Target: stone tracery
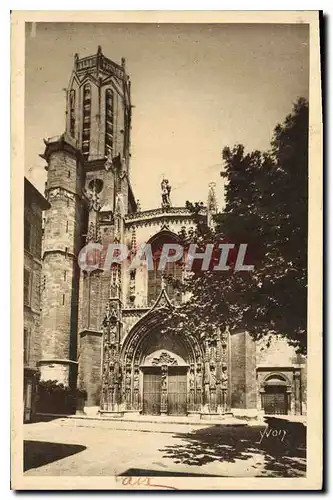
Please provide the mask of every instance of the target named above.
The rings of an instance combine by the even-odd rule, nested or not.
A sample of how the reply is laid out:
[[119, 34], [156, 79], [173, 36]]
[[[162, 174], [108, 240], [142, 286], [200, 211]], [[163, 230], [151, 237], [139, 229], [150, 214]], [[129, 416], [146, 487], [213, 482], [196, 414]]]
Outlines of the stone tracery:
[[[203, 351], [196, 336], [190, 335], [159, 336], [157, 332], [160, 320], [160, 309], [151, 310], [134, 325], [121, 344], [119, 340], [121, 327], [121, 309], [118, 302], [110, 300], [103, 325], [103, 339], [104, 345], [103, 354], [103, 370], [102, 411], [143, 411], [143, 387], [144, 367], [149, 366], [153, 369], [160, 370], [161, 380], [160, 413], [168, 414], [168, 380], [170, 369], [181, 367], [185, 369], [187, 384], [187, 412], [196, 412], [223, 413], [228, 410], [228, 358], [227, 354], [228, 332], [219, 333], [212, 339], [205, 341]], [[158, 354], [147, 356], [155, 349], [161, 349]], [[177, 359], [180, 355], [184, 361], [179, 364]], [[147, 365], [145, 359], [149, 356], [150, 361]]]

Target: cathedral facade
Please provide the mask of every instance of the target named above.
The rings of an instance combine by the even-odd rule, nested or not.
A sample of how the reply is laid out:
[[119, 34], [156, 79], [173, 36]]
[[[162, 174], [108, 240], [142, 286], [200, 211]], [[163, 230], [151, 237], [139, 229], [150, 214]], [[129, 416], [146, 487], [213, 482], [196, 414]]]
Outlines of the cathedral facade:
[[[134, 270], [123, 264], [113, 265], [109, 270], [100, 268], [89, 271], [81, 270], [77, 260], [81, 249], [89, 243], [107, 245], [115, 242], [124, 244], [133, 254], [139, 244], [148, 243], [158, 250], [164, 243], [177, 242], [180, 229], [195, 227], [191, 213], [184, 207], [172, 207], [171, 185], [164, 178], [161, 187], [161, 206], [142, 212], [134, 195], [130, 174], [131, 126], [132, 113], [131, 86], [124, 59], [118, 64], [105, 57], [100, 47], [95, 55], [83, 58], [75, 56], [67, 93], [66, 131], [60, 136], [46, 140], [43, 156], [46, 162], [47, 178], [45, 194], [50, 206], [45, 212], [43, 246], [41, 337], [41, 357], [39, 365], [42, 380], [56, 380], [66, 385], [87, 391], [86, 412], [120, 415], [130, 412], [134, 414], [217, 416], [228, 413], [254, 415], [258, 412], [300, 414], [305, 412], [306, 390], [306, 373], [304, 361], [279, 338], [268, 350], [254, 342], [247, 332], [217, 331], [214, 338], [202, 345], [194, 335], [160, 334], [160, 320], [164, 310], [175, 307], [185, 299], [171, 284], [165, 282], [156, 264], [152, 270], [143, 261]], [[212, 186], [209, 201], [201, 216], [210, 219], [214, 208]], [[181, 267], [169, 262], [168, 273], [181, 280]]]

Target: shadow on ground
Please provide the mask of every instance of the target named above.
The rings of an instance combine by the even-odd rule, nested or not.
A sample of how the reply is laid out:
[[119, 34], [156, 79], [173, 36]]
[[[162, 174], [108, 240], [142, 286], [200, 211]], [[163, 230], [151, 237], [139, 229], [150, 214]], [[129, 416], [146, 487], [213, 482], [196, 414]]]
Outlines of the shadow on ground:
[[216, 425], [211, 427], [199, 430], [186, 434], [177, 434], [172, 437], [183, 440], [181, 444], [169, 445], [160, 450], [163, 454], [163, 458], [173, 459], [174, 463], [192, 466], [200, 466], [216, 461], [233, 463], [237, 460], [249, 460], [260, 453], [264, 458], [264, 467], [254, 476], [287, 477], [295, 477], [306, 476], [306, 449], [304, 436], [286, 436], [282, 443], [281, 437], [265, 436], [260, 443], [261, 435], [267, 427], [263, 426], [228, 426]]
[[24, 471], [42, 466], [80, 452], [86, 449], [86, 446], [67, 444], [36, 441], [24, 441]]
[[159, 470], [141, 469], [134, 468], [130, 468], [118, 475], [119, 476], [129, 476], [148, 477], [152, 476], [161, 477], [217, 477], [212, 475], [206, 474], [198, 474], [182, 472], [163, 471]]
[[66, 418], [66, 416], [62, 415], [51, 415], [41, 414], [37, 414], [36, 416], [35, 414], [33, 421], [29, 422], [27, 422], [27, 424], [32, 423], [46, 422], [50, 422], [56, 420], [61, 420], [64, 418]]

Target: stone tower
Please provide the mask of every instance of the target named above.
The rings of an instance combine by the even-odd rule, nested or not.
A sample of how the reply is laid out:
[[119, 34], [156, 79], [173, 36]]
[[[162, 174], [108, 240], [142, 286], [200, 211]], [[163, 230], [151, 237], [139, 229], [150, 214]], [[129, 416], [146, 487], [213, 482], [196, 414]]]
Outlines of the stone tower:
[[72, 384], [75, 379], [76, 365], [77, 321], [79, 272], [77, 264], [77, 257], [81, 244], [81, 237], [84, 220], [82, 193], [82, 187], [84, 176], [84, 159], [73, 138], [66, 133], [61, 136], [45, 141], [46, 147], [43, 157], [47, 162], [47, 181], [45, 191], [45, 195], [51, 206], [45, 213], [43, 248], [42, 311], [41, 320], [41, 356], [40, 367], [42, 380], [56, 380], [66, 385]]
[[[130, 140], [131, 120], [130, 81], [125, 69], [125, 59], [120, 65], [103, 56], [100, 46], [95, 55], [81, 58], [75, 53], [73, 68], [67, 91], [66, 116], [66, 131], [62, 136], [45, 141], [46, 149], [42, 156], [47, 162], [47, 180], [45, 194], [51, 205], [45, 216], [42, 315], [42, 358], [40, 363], [42, 379], [58, 380], [66, 385], [76, 384], [78, 353], [83, 364], [86, 357], [99, 357], [95, 364], [92, 358], [89, 364], [95, 366], [100, 380], [101, 361], [98, 346], [106, 306], [111, 296], [111, 273], [104, 273], [99, 269], [89, 274], [81, 272], [77, 263], [77, 258], [82, 247], [89, 242], [109, 243], [115, 240], [123, 241], [123, 216], [135, 210], [136, 206], [129, 179]], [[88, 385], [92, 381], [83, 381]]]

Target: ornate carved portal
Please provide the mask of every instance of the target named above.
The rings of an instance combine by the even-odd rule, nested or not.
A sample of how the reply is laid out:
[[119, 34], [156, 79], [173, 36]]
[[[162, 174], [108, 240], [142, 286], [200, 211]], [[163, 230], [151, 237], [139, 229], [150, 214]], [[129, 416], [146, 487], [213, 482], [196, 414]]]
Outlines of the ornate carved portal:
[[101, 407], [102, 411], [118, 411], [122, 401], [121, 389], [122, 377], [122, 363], [120, 355], [120, 302], [118, 298], [110, 299], [108, 304], [105, 318], [103, 322], [103, 357]]
[[168, 353], [166, 352], [162, 352], [160, 356], [152, 359], [152, 365], [159, 365], [163, 367], [163, 366], [172, 365], [176, 365], [178, 364], [177, 360]]
[[[157, 313], [151, 315], [156, 319], [149, 324], [149, 320], [139, 328], [135, 328], [121, 347], [120, 341], [121, 313], [120, 302], [116, 299], [111, 299], [103, 325], [103, 365], [101, 410], [109, 412], [130, 411], [143, 412], [143, 393], [145, 370], [145, 366], [151, 370], [158, 372], [160, 379], [160, 394], [158, 398], [160, 406], [160, 414], [170, 414], [170, 399], [172, 391], [174, 408], [175, 394], [175, 385], [170, 386], [170, 379], [174, 382], [177, 378], [173, 374], [180, 370], [184, 375], [179, 378], [180, 389], [179, 400], [186, 398], [185, 404], [186, 412], [217, 414], [223, 414], [230, 408], [229, 399], [229, 330], [222, 332], [218, 331], [200, 344], [197, 339], [189, 335], [181, 339], [176, 335], [169, 338], [162, 338], [156, 333]], [[170, 347], [174, 347], [174, 352]]]
[[205, 361], [205, 377], [204, 381], [205, 389], [205, 410], [209, 413], [225, 413], [229, 408], [228, 385], [229, 373], [229, 332], [227, 328], [224, 332], [216, 331], [215, 334], [207, 338], [204, 345], [205, 349], [204, 357]]

